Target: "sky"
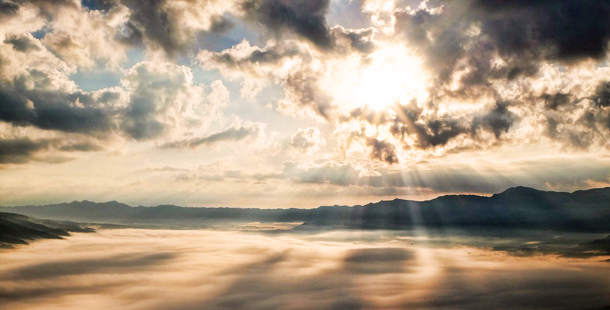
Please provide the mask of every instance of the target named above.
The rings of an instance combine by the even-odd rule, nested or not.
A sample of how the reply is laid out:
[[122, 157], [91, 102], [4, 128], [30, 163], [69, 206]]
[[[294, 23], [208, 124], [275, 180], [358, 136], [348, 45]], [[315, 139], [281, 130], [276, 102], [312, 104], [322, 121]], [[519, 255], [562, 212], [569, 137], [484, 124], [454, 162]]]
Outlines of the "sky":
[[457, 192], [488, 195], [519, 185], [545, 190], [569, 191], [610, 186], [610, 68], [607, 63], [610, 34], [610, 2], [592, 0], [516, 1], [486, 0], [425, 1], [413, 0], [83, 0], [0, 0], [0, 205], [45, 204], [77, 200], [120, 201], [126, 204], [279, 208], [364, 203], [397, 197], [420, 200]]

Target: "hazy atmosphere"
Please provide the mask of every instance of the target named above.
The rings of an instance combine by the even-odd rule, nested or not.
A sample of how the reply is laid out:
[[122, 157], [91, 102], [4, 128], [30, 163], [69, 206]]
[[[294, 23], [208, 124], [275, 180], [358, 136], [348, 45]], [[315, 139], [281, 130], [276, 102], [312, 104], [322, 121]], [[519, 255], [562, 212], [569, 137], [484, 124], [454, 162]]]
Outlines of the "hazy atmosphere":
[[610, 301], [610, 0], [0, 0], [0, 310], [39, 310], [124, 309], [128, 310], [483, 309], [609, 310]]

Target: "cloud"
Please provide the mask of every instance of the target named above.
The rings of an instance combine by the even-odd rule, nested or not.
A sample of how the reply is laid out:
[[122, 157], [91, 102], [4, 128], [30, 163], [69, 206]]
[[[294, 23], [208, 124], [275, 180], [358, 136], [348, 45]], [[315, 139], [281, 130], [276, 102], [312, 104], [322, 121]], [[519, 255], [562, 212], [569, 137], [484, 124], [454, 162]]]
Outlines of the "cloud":
[[377, 138], [369, 138], [366, 145], [371, 147], [371, 155], [370, 153], [371, 158], [383, 161], [389, 164], [394, 164], [399, 162], [396, 152], [396, 147], [392, 144], [386, 141], [375, 139]]
[[[501, 304], [504, 309], [520, 309], [527, 307], [541, 309], [578, 308], [584, 304], [594, 309], [609, 305], [608, 270], [602, 263], [581, 260], [569, 262], [565, 259], [546, 256], [519, 258], [479, 248], [442, 243], [446, 235], [436, 236], [427, 232], [332, 231], [309, 235], [275, 233], [271, 234], [207, 230], [161, 230], [115, 229], [99, 230], [94, 234], [76, 234], [66, 240], [38, 241], [32, 245], [3, 253], [3, 263], [0, 267], [0, 308], [41, 307], [72, 309], [110, 304], [120, 308], [145, 309], [255, 309], [434, 309], [442, 307], [485, 309]], [[467, 243], [478, 243], [482, 239], [451, 235]], [[91, 297], [83, 302], [84, 294]]]
[[265, 125], [258, 123], [253, 124], [245, 124], [244, 126], [229, 128], [213, 134], [199, 138], [195, 138], [187, 140], [183, 140], [167, 143], [161, 146], [163, 148], [195, 148], [203, 145], [210, 146], [217, 143], [232, 141], [239, 141], [252, 136], [256, 136], [260, 135]]
[[116, 69], [126, 58], [127, 46], [116, 40], [121, 31], [121, 26], [126, 20], [129, 12], [124, 6], [117, 6], [105, 11], [99, 10], [88, 10], [78, 4], [73, 7], [56, 11], [51, 16], [46, 26], [53, 30], [45, 34], [41, 40], [45, 46], [51, 50], [67, 63], [77, 65], [82, 68], [94, 68], [100, 60], [107, 63], [108, 67]]
[[519, 1], [508, 3], [500, 1], [475, 1], [473, 7], [480, 10], [481, 14], [475, 13], [477, 17], [482, 19], [482, 30], [493, 38], [501, 53], [514, 55], [521, 52], [534, 49], [545, 57], [569, 62], [589, 58], [600, 59], [606, 56], [610, 34], [610, 27], [606, 22], [610, 17], [610, 5], [604, 2], [594, 1], [587, 1], [575, 2], [566, 0], [537, 2]]
[[93, 94], [78, 91], [73, 93], [33, 90], [0, 89], [0, 99], [4, 113], [0, 114], [0, 120], [19, 126], [33, 126], [43, 129], [56, 130], [71, 133], [81, 133], [95, 135], [103, 135], [113, 130], [112, 118], [115, 111], [106, 109], [95, 100]]
[[290, 146], [293, 148], [302, 152], [313, 152], [317, 150], [320, 145], [325, 145], [326, 141], [321, 135], [320, 130], [316, 127], [311, 127], [307, 128], [299, 128], [291, 137]]
[[8, 140], [2, 139], [0, 142], [0, 164], [7, 163], [14, 163], [16, 164], [28, 162], [33, 155], [38, 151], [47, 149], [49, 146], [49, 141], [39, 141], [35, 142], [28, 139], [18, 139]]
[[147, 253], [142, 255], [132, 254], [122, 254], [92, 259], [82, 259], [52, 262], [31, 265], [12, 270], [4, 275], [8, 280], [42, 280], [66, 276], [81, 275], [85, 275], [95, 273], [115, 273], [123, 271], [128, 271], [132, 272], [141, 269], [146, 269], [157, 264], [161, 264], [167, 261], [177, 257], [177, 255], [172, 253], [165, 253], [149, 254]]
[[316, 46], [321, 49], [329, 49], [333, 47], [333, 42], [325, 17], [329, 7], [330, 1], [326, 0], [298, 1], [262, 0], [247, 0], [242, 3], [242, 8], [248, 17], [258, 22], [266, 27], [266, 29], [279, 35], [283, 31], [287, 30], [310, 41]]
[[43, 161], [53, 163], [60, 163], [70, 159], [63, 157], [59, 157], [51, 155], [50, 151], [61, 152], [93, 152], [103, 150], [103, 147], [96, 143], [85, 139], [46, 139], [32, 140], [28, 138], [14, 138], [10, 139], [0, 139], [0, 165], [5, 164], [23, 164], [33, 160], [36, 161]]
[[4, 43], [11, 44], [15, 50], [19, 51], [20, 52], [26, 52], [30, 50], [36, 50], [36, 51], [40, 50], [40, 47], [36, 44], [29, 38], [26, 36], [22, 36], [24, 37], [14, 37], [4, 40]]
[[[499, 1], [457, 1], [449, 3], [436, 2], [437, 8], [422, 7], [412, 11], [401, 9], [395, 13], [395, 30], [405, 36], [411, 44], [417, 47], [428, 61], [428, 65], [437, 72], [440, 81], [446, 81], [457, 68], [460, 59], [464, 59], [475, 69], [461, 81], [471, 80], [470, 84], [476, 80], [480, 84], [496, 78], [512, 79], [520, 75], [535, 74], [542, 60], [556, 60], [569, 63], [589, 59], [600, 59], [606, 56], [607, 46], [610, 39], [610, 28], [606, 22], [610, 17], [610, 5], [595, 1], [561, 1], [531, 2], [521, 1], [506, 3]], [[497, 55], [507, 62], [505, 67], [493, 68], [493, 58]]]
[[400, 248], [369, 248], [365, 249], [350, 250], [344, 260], [346, 271], [350, 273], [363, 274], [374, 274], [397, 273], [406, 272], [406, 263], [415, 259], [415, 254], [408, 250]]
[[145, 44], [151, 48], [163, 50], [171, 58], [187, 52], [194, 47], [197, 37], [205, 33], [221, 33], [231, 28], [233, 24], [222, 15], [226, 12], [233, 11], [233, 1], [185, 1], [181, 2], [160, 0], [149, 1], [129, 0], [123, 0], [123, 4], [130, 10], [129, 20], [125, 24], [126, 31], [121, 39], [132, 44]]
[[373, 52], [377, 47], [373, 39], [376, 32], [376, 29], [372, 27], [359, 29], [347, 29], [338, 25], [331, 28], [331, 33], [335, 41], [335, 51], [347, 54], [350, 51], [356, 51], [364, 55], [367, 55]]
[[347, 186], [355, 183], [361, 173], [349, 163], [326, 161], [327, 162], [305, 164], [301, 163], [289, 162], [284, 163], [283, 175], [287, 178], [299, 183], [328, 183], [341, 186]]
[[156, 138], [180, 127], [188, 126], [189, 122], [198, 122], [202, 115], [202, 111], [212, 112], [213, 105], [207, 107], [205, 91], [202, 85], [194, 85], [192, 73], [189, 68], [168, 63], [146, 62], [141, 62], [130, 69], [129, 73], [122, 79], [122, 84], [130, 93], [130, 100], [126, 107], [122, 116], [120, 127], [131, 139], [142, 140]]
[[486, 128], [490, 130], [495, 135], [496, 139], [500, 138], [501, 134], [509, 131], [516, 117], [514, 113], [510, 112], [507, 108], [508, 103], [496, 103], [496, 106], [490, 111], [482, 116], [475, 117], [472, 123], [472, 132], [474, 133], [480, 127]]
[[246, 39], [229, 49], [224, 50], [220, 52], [214, 52], [203, 50], [197, 55], [201, 66], [205, 69], [219, 69], [221, 73], [230, 77], [241, 77], [245, 76], [253, 78], [263, 78], [274, 75], [276, 70], [281, 67], [284, 60], [295, 58], [307, 58], [311, 57], [307, 50], [294, 41], [287, 40], [280, 43], [276, 41], [271, 40], [262, 48], [256, 46], [252, 46]]
[[154, 139], [180, 130], [187, 131], [200, 126], [207, 120], [217, 117], [218, 109], [228, 102], [228, 91], [220, 81], [211, 82], [209, 93], [204, 85], [194, 85], [192, 72], [189, 68], [164, 62], [142, 62], [134, 65], [122, 79], [122, 87], [108, 88], [90, 92], [79, 90], [67, 76], [71, 71], [70, 67], [56, 58], [39, 43], [32, 45], [40, 48], [27, 53], [34, 57], [28, 57], [23, 53], [13, 49], [3, 56], [14, 58], [7, 60], [9, 64], [15, 65], [13, 72], [11, 65], [1, 72], [6, 79], [4, 83], [0, 83], [0, 120], [18, 126], [25, 127], [30, 126], [47, 130], [82, 134], [94, 137], [106, 137], [118, 134], [137, 140]]
[[247, 41], [243, 41], [230, 49], [218, 52], [201, 51], [198, 56], [201, 66], [205, 69], [218, 69], [225, 75], [229, 77], [241, 77], [246, 79], [245, 83], [251, 78], [260, 79], [264, 82], [281, 83], [285, 97], [278, 102], [278, 108], [287, 113], [298, 114], [304, 110], [330, 121], [336, 108], [332, 103], [332, 98], [322, 90], [318, 83], [321, 74], [319, 64], [308, 49], [293, 41], [283, 41], [279, 43], [275, 41], [269, 41], [264, 48], [254, 47]]

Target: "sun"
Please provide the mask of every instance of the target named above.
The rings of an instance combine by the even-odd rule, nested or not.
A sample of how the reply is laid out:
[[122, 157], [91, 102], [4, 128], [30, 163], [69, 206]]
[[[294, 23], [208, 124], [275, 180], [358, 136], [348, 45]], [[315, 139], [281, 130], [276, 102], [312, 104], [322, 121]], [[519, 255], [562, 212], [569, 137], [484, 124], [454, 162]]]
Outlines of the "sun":
[[428, 74], [423, 68], [422, 59], [413, 55], [403, 44], [387, 43], [383, 42], [378, 44], [378, 49], [365, 59], [357, 57], [348, 58], [342, 63], [335, 64], [332, 74], [333, 80], [329, 79], [322, 83], [327, 86], [327, 90], [339, 104], [347, 109], [362, 108], [369, 108], [376, 111], [382, 111], [387, 110], [397, 103], [406, 104], [414, 99], [421, 103], [427, 101], [429, 95], [428, 90], [429, 81]]

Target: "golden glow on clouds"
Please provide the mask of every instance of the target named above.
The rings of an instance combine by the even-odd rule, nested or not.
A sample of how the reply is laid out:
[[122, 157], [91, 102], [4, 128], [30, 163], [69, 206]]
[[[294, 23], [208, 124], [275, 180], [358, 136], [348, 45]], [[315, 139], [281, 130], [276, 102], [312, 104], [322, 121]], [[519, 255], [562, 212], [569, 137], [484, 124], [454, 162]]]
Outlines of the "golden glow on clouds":
[[[90, 309], [120, 309], [139, 310], [162, 309], [192, 310], [197, 309], [289, 309], [293, 310], [349, 308], [382, 309], [437, 309], [439, 305], [459, 303], [461, 307], [469, 309], [489, 309], [501, 303], [505, 309], [539, 308], [543, 305], [560, 305], [567, 309], [577, 308], [585, 302], [590, 306], [606, 305], [610, 302], [608, 282], [610, 267], [607, 263], [583, 260], [573, 262], [552, 256], [512, 257], [504, 253], [463, 246], [447, 245], [448, 239], [419, 237], [401, 238], [400, 232], [378, 231], [334, 231], [307, 235], [295, 234], [268, 234], [235, 231], [185, 230], [102, 229], [92, 234], [77, 234], [64, 240], [37, 241], [30, 245], [2, 253], [0, 285], [1, 310], [47, 309], [51, 310]], [[450, 243], [461, 237], [452, 236]]]
[[[363, 203], [392, 197], [418, 198], [458, 192], [490, 194], [519, 184], [543, 189], [570, 190], [610, 184], [609, 176], [610, 84], [606, 56], [587, 53], [566, 63], [547, 57], [547, 42], [512, 27], [504, 29], [503, 14], [481, 14], [469, 9], [486, 1], [367, 0], [315, 1], [252, 0], [266, 8], [247, 10], [240, 1], [176, 1], [136, 2], [106, 1], [111, 9], [91, 8], [77, 0], [50, 4], [44, 1], [12, 1], [20, 7], [0, 21], [0, 112], [0, 134], [0, 205], [39, 204], [87, 199], [99, 201], [116, 200], [134, 205], [167, 203], [194, 206], [314, 207], [319, 205]], [[419, 179], [443, 179], [426, 183], [392, 182], [395, 172], [420, 173]], [[491, 187], [464, 188], [460, 185], [476, 177], [497, 183]], [[539, 170], [522, 170], [514, 162], [537, 156]], [[568, 19], [564, 25], [576, 24], [572, 38], [588, 29], [588, 20]], [[553, 29], [555, 20], [522, 20], [525, 30], [542, 23]], [[562, 174], [545, 156], [560, 162], [565, 155], [570, 171]], [[279, 7], [296, 12], [296, 20], [264, 10]], [[542, 13], [546, 8], [522, 2], [514, 6]], [[526, 40], [525, 49], [503, 39], [508, 36]], [[569, 2], [557, 1], [547, 13], [557, 12]], [[369, 183], [364, 176], [383, 178], [386, 183]], [[505, 11], [510, 21], [521, 17]], [[536, 148], [533, 155], [522, 151], [527, 147]], [[247, 133], [246, 127], [257, 129], [257, 135]], [[562, 48], [562, 36], [552, 39]], [[301, 167], [291, 173], [286, 167]], [[191, 147], [170, 149], [168, 145]], [[587, 2], [583, 8], [598, 6]], [[495, 165], [485, 165], [477, 157]]]

